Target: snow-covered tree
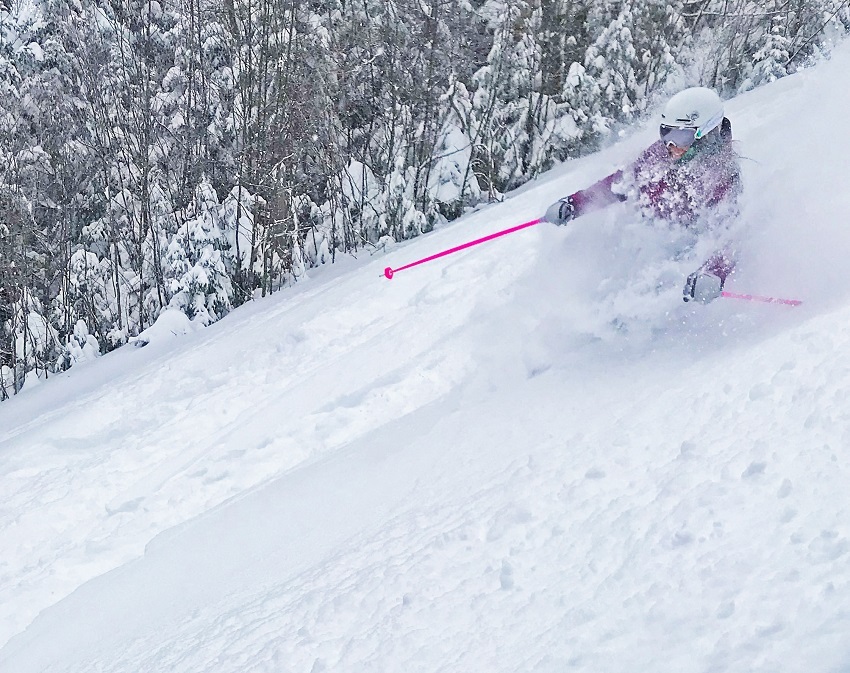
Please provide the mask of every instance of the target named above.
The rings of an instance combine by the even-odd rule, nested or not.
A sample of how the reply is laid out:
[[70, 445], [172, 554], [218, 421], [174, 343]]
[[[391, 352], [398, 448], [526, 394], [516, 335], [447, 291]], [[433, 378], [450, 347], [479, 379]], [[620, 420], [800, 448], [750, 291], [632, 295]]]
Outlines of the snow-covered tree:
[[491, 195], [501, 193], [524, 182], [528, 172], [539, 168], [539, 157], [534, 155], [535, 109], [543, 102], [538, 93], [541, 53], [535, 37], [539, 30], [541, 15], [525, 0], [508, 0], [497, 2], [490, 0], [483, 9], [490, 10], [491, 22], [494, 27], [493, 43], [485, 65], [473, 75], [475, 119], [481, 129], [475, 134], [480, 140], [476, 145], [476, 163], [480, 166], [479, 175], [486, 178]]
[[63, 366], [70, 367], [76, 364], [93, 360], [101, 356], [100, 348], [98, 342], [93, 335], [89, 333], [86, 323], [82, 320], [78, 320], [71, 335], [67, 339], [63, 354]]
[[124, 323], [117, 297], [115, 281], [117, 277], [111, 261], [107, 256], [100, 257], [95, 253], [80, 246], [71, 256], [67, 274], [54, 304], [52, 313], [57, 323], [63, 323], [64, 313], [76, 317], [73, 330], [77, 332], [77, 324], [82, 320], [86, 325], [88, 334], [97, 341], [98, 349], [109, 350], [126, 342], [128, 335], [122, 327]]
[[595, 78], [589, 75], [581, 63], [572, 62], [565, 80], [561, 96], [569, 114], [562, 116], [554, 127], [551, 142], [559, 148], [558, 159], [565, 159], [595, 147], [599, 139], [608, 133], [610, 120], [603, 114], [599, 86]]
[[787, 69], [790, 56], [789, 50], [791, 41], [783, 34], [783, 28], [779, 21], [774, 21], [773, 25], [765, 37], [764, 43], [753, 56], [753, 65], [751, 74], [741, 86], [741, 90], [747, 90], [776, 80], [788, 74]]
[[636, 72], [639, 63], [633, 40], [634, 19], [630, 7], [626, 7], [618, 15], [602, 32], [589, 47], [585, 56], [586, 73], [596, 81], [601, 95], [600, 106], [600, 113], [612, 122], [631, 121], [640, 111], [642, 92], [639, 87]]
[[188, 219], [179, 227], [169, 243], [164, 256], [164, 267], [166, 271], [166, 280], [171, 298], [169, 305], [182, 310], [192, 319], [206, 325], [219, 319], [232, 309], [233, 289], [231, 279], [234, 263], [227, 238], [221, 228], [220, 209], [215, 192], [209, 182], [203, 182], [196, 188], [193, 206], [190, 210]]
[[[257, 240], [254, 229], [255, 213], [258, 206], [263, 207], [262, 199], [250, 193], [245, 187], [234, 186], [225, 198], [220, 209], [220, 227], [226, 238], [234, 262], [233, 276], [235, 281], [234, 294], [240, 288], [245, 289], [240, 280], [249, 274], [252, 264], [252, 241]], [[243, 300], [246, 298], [235, 296], [238, 300]]]
[[63, 350], [58, 334], [49, 321], [41, 304], [29, 289], [21, 287], [17, 300], [13, 302], [9, 322], [13, 352], [12, 357], [12, 369], [17, 371], [17, 385], [20, 385], [21, 370], [25, 381], [31, 379], [44, 379], [59, 369]]
[[663, 91], [668, 80], [672, 77], [681, 78], [685, 65], [677, 60], [682, 54], [686, 54], [691, 42], [691, 33], [683, 16], [685, 3], [681, 0], [647, 0], [634, 5], [631, 11], [634, 21], [632, 32], [636, 54], [635, 73], [642, 100], [640, 107], [643, 111], [651, 102], [653, 95]]
[[469, 134], [470, 125], [468, 116], [470, 111], [469, 96], [462, 84], [455, 82], [451, 90], [446, 94], [446, 98], [455, 98], [443, 124], [428, 180], [428, 195], [444, 217], [455, 217], [463, 212], [464, 206], [476, 204], [481, 197], [481, 189], [477, 178], [472, 170], [472, 140]]
[[398, 241], [414, 237], [421, 234], [427, 223], [427, 218], [417, 207], [414, 186], [415, 172], [413, 168], [404, 166], [403, 162], [399, 160], [394, 169], [386, 178], [382, 197], [384, 214], [380, 218], [378, 237], [389, 236]]

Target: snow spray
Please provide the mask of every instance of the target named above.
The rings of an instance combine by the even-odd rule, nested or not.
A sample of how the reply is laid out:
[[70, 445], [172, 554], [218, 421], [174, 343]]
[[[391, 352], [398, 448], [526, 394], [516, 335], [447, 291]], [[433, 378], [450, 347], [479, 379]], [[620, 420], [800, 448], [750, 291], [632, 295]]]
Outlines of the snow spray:
[[779, 298], [745, 294], [723, 291], [721, 294], [722, 297], [727, 298], [738, 299], [757, 302], [781, 304], [795, 306], [802, 305], [802, 300]]
[[384, 276], [388, 279], [392, 279], [395, 273], [451, 254], [459, 251], [514, 232], [533, 226], [542, 222], [544, 218], [540, 218], [518, 225], [454, 247], [394, 269], [387, 267], [384, 271]]
[[[396, 273], [434, 260], [497, 238], [538, 224], [544, 221], [543, 217], [473, 240], [396, 268], [386, 267], [383, 275], [388, 279], [392, 279]], [[796, 306], [801, 304], [801, 300], [779, 298], [736, 293], [724, 291], [720, 295], [725, 298], [738, 299], [757, 302], [781, 304]]]

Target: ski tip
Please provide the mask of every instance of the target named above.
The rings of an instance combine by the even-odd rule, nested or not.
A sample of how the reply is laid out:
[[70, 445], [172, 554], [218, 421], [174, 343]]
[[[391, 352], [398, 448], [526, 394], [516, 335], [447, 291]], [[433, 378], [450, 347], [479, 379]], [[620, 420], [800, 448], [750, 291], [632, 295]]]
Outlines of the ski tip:
[[394, 274], [394, 270], [390, 267], [386, 267], [384, 271], [384, 276], [388, 279], [392, 279]]

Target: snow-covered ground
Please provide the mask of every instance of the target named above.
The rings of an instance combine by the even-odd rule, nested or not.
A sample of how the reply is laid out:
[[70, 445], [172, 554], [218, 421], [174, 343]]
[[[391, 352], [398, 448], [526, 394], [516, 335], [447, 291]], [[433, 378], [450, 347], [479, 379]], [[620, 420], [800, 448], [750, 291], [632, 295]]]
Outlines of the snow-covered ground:
[[850, 104], [850, 44], [828, 63], [728, 102], [747, 183], [741, 222], [732, 233], [742, 261], [728, 290], [803, 299], [798, 309], [725, 299], [699, 307], [681, 302], [681, 281], [720, 241], [709, 235], [676, 257], [684, 242], [678, 233], [632, 221], [622, 206], [585, 218], [564, 229], [544, 224], [385, 279], [381, 271], [538, 216], [553, 199], [589, 183], [630, 158], [654, 137], [656, 124], [599, 154], [562, 166], [508, 199], [382, 256], [321, 269], [312, 280], [240, 309], [208, 329], [166, 338], [160, 330], [145, 348], [124, 348], [0, 404], [0, 672], [515, 671], [837, 671], [850, 669], [850, 232], [850, 143], [840, 121]]

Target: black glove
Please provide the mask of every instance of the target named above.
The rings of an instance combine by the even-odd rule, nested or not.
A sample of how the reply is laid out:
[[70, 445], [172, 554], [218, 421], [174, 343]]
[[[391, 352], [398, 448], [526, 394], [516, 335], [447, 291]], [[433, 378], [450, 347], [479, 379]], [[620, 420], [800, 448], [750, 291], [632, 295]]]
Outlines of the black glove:
[[723, 285], [723, 280], [718, 276], [707, 271], [698, 270], [688, 276], [683, 291], [683, 299], [685, 302], [692, 301], [698, 301], [702, 303], [708, 303], [721, 296]]
[[575, 211], [575, 206], [572, 197], [566, 197], [549, 206], [543, 219], [548, 222], [558, 225], [562, 225], [567, 224], [574, 217]]

